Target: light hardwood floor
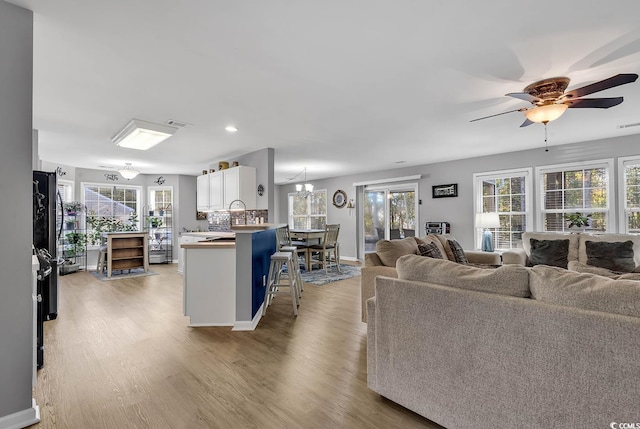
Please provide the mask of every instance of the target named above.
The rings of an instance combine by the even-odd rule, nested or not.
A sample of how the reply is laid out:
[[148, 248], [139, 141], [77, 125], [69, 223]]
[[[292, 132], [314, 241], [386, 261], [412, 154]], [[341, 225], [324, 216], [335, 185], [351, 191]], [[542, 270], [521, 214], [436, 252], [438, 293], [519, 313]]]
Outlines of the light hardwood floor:
[[80, 272], [60, 277], [60, 305], [58, 319], [45, 322], [45, 367], [39, 371], [34, 396], [41, 410], [42, 421], [33, 428], [302, 428], [436, 428], [440, 427], [369, 390], [366, 385], [366, 325], [360, 321], [359, 277], [321, 286], [306, 285], [298, 317], [293, 317], [289, 297], [278, 296], [254, 332], [232, 332], [230, 328], [189, 328], [187, 317], [182, 315], [182, 276], [177, 273], [175, 265], [153, 265], [151, 269], [160, 275], [106, 282], [98, 281], [90, 273]]

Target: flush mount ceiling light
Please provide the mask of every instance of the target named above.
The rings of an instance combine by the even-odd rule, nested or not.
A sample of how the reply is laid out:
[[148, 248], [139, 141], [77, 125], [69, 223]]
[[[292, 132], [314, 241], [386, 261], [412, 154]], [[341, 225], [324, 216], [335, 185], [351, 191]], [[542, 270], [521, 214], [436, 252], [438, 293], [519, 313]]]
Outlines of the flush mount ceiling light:
[[146, 150], [152, 147], [175, 134], [177, 128], [166, 125], [153, 123], [137, 119], [133, 119], [118, 133], [112, 137], [112, 141], [118, 146], [123, 147], [141, 150]]
[[225, 127], [225, 129], [227, 132], [234, 133], [238, 131], [238, 128], [232, 125], [229, 125]]
[[122, 177], [128, 180], [135, 178], [140, 172], [139, 171], [132, 168], [131, 163], [126, 163], [124, 167], [123, 168], [118, 170]]

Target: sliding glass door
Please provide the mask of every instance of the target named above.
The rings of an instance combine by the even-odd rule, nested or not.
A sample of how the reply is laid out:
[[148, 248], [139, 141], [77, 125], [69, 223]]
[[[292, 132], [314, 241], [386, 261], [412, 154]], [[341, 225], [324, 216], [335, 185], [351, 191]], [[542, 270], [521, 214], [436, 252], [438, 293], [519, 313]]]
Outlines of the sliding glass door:
[[365, 252], [375, 251], [375, 245], [378, 240], [385, 239], [395, 239], [416, 236], [417, 216], [417, 203], [416, 199], [417, 189], [417, 184], [389, 187], [365, 188], [364, 193], [363, 215], [364, 235], [364, 246]]

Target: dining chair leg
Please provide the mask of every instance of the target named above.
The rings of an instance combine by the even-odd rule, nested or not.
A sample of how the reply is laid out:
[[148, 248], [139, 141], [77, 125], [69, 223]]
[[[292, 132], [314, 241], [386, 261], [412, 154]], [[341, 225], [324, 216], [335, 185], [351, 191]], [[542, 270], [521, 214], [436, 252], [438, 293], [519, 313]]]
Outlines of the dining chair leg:
[[336, 247], [334, 249], [334, 253], [336, 261], [337, 267], [338, 272], [342, 273], [340, 266], [340, 258], [339, 247], [337, 244]]

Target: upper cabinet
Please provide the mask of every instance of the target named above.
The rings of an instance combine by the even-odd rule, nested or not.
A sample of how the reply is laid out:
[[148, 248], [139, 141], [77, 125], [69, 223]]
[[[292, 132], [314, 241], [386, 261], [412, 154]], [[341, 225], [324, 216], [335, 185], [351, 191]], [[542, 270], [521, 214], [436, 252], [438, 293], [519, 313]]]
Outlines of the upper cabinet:
[[228, 209], [230, 204], [233, 200], [240, 199], [246, 204], [247, 209], [252, 209], [256, 208], [256, 171], [254, 167], [238, 166], [197, 177], [197, 211], [225, 210]]

